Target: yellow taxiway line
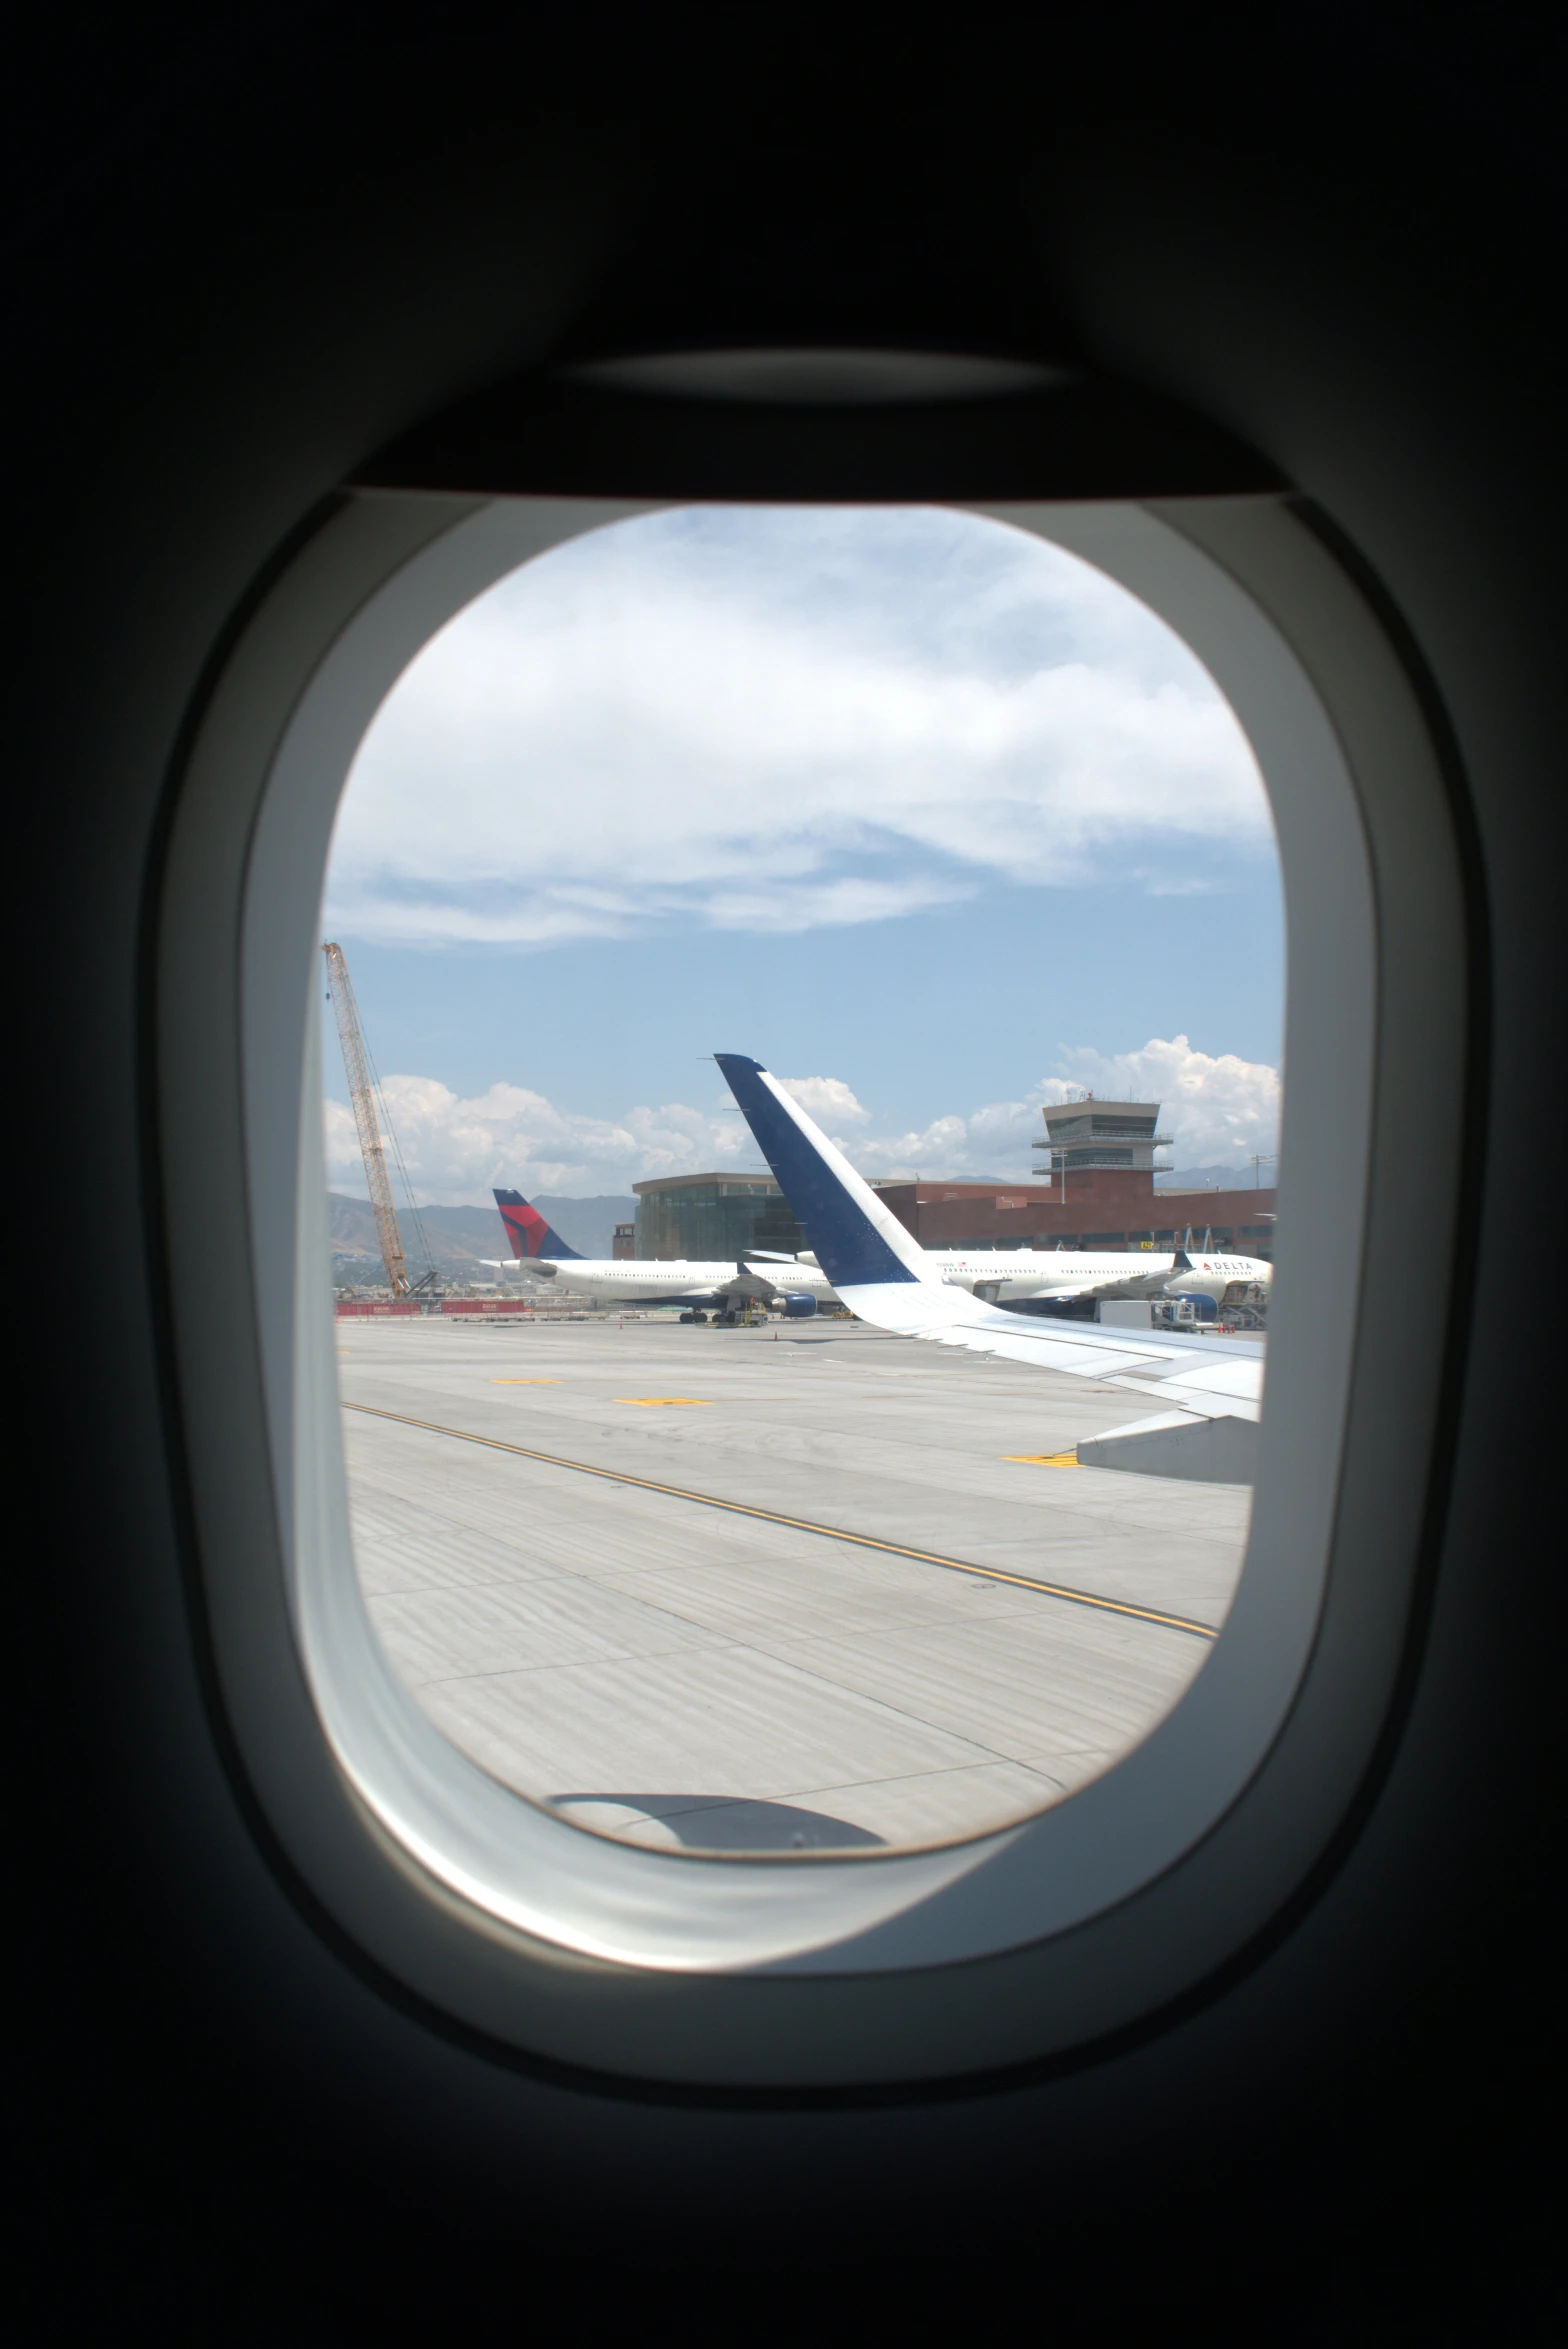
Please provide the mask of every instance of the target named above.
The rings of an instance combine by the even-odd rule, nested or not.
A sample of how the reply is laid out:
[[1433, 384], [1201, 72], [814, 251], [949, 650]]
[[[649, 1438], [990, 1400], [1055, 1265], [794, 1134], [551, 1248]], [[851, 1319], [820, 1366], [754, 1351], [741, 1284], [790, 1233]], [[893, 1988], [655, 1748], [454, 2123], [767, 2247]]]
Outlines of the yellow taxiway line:
[[781, 1513], [569, 1458], [363, 1404], [344, 1403], [349, 1410], [545, 1464], [642, 1489], [844, 1543], [1035, 1592], [1084, 1607], [1155, 1624], [1211, 1640], [1218, 1637], [1218, 1627], [1066, 1586], [1058, 1585]]

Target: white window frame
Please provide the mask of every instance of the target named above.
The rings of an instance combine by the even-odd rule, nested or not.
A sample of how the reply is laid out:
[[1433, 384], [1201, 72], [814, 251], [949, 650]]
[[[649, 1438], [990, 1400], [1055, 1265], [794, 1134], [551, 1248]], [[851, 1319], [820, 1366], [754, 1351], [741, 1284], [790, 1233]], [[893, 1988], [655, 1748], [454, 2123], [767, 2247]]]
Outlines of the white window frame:
[[375, 709], [435, 629], [518, 565], [583, 531], [676, 502], [469, 498], [371, 491], [342, 498], [255, 597], [198, 713], [160, 880], [157, 1045], [164, 1216], [199, 1583], [198, 1626], [240, 1781], [277, 1866], [390, 1983], [516, 2057], [697, 2086], [806, 2088], [952, 2076], [1073, 2055], [1192, 1995], [1266, 1930], [1332, 1846], [1370, 1770], [1409, 1641], [1449, 1323], [1461, 1121], [1431, 1114], [1451, 1092], [1466, 1006], [1464, 899], [1447, 789], [1415, 686], [1368, 601], [1312, 524], [1278, 495], [1120, 505], [964, 505], [1084, 556], [1162, 615], [1203, 661], [1239, 716], [1267, 782], [1280, 843], [1288, 936], [1287, 1073], [1268, 1397], [1247, 1562], [1225, 1631], [1185, 1696], [1153, 1733], [1097, 1781], [1038, 1817], [966, 1844], [918, 1853], [734, 1859], [641, 1850], [580, 1830], [487, 1777], [426, 1721], [376, 1643], [353, 1569], [339, 1423], [322, 1168], [318, 921], [330, 836], [343, 781]]

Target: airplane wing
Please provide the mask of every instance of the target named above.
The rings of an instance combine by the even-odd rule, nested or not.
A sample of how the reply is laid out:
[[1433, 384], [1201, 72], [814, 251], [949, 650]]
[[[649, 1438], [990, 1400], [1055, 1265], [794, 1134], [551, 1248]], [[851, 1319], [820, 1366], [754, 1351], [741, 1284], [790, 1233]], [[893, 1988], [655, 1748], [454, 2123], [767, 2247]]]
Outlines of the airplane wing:
[[715, 1055], [759, 1146], [836, 1292], [860, 1319], [895, 1334], [1036, 1365], [1137, 1394], [1154, 1407], [1150, 1415], [1079, 1445], [1080, 1461], [1211, 1481], [1249, 1481], [1262, 1399], [1264, 1361], [1257, 1343], [1180, 1333], [1129, 1331], [1054, 1320], [1032, 1320], [986, 1303], [943, 1281], [933, 1262], [768, 1071], [742, 1055]]

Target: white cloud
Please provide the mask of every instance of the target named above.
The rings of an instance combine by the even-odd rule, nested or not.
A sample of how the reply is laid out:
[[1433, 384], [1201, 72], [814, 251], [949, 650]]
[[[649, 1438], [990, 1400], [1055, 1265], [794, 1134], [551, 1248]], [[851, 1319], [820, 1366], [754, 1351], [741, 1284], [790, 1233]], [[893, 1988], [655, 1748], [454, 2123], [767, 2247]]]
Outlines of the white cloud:
[[665, 924], [781, 931], [884, 920], [1006, 882], [1073, 884], [1116, 872], [1156, 891], [1208, 886], [1208, 860], [1271, 850], [1266, 800], [1241, 728], [1200, 665], [1165, 625], [1091, 566], [1003, 524], [945, 512], [720, 511], [651, 516], [589, 534], [526, 566], [455, 617], [403, 674], [361, 745], [339, 817], [328, 893], [330, 932], [387, 943], [486, 942], [538, 948], [573, 938], [626, 936]]
[[[567, 1112], [524, 1088], [498, 1083], [476, 1098], [461, 1099], [437, 1080], [399, 1074], [383, 1081], [387, 1109], [415, 1193], [422, 1204], [487, 1203], [492, 1186], [567, 1195], [625, 1192], [633, 1181], [712, 1168], [761, 1164], [742, 1119], [706, 1113], [684, 1104], [636, 1107], [611, 1122]], [[327, 1170], [330, 1187], [359, 1194], [365, 1187], [354, 1122], [348, 1104], [329, 1099], [325, 1105]]]
[[1194, 1050], [1185, 1034], [1169, 1040], [1152, 1039], [1137, 1051], [1108, 1056], [1085, 1047], [1064, 1051], [1061, 1063], [1069, 1075], [1048, 1081], [1042, 1098], [1057, 1102], [1075, 1091], [1092, 1090], [1101, 1098], [1129, 1097], [1162, 1102], [1161, 1129], [1173, 1136], [1175, 1165], [1241, 1164], [1255, 1152], [1277, 1151], [1282, 1095], [1281, 1073], [1269, 1064], [1250, 1063], [1234, 1055], [1213, 1056]]
[[[1113, 1056], [1082, 1046], [1061, 1051], [1058, 1074], [1041, 1079], [1024, 1098], [942, 1115], [918, 1131], [868, 1133], [876, 1118], [842, 1079], [821, 1076], [780, 1081], [867, 1176], [917, 1173], [929, 1179], [998, 1176], [1015, 1181], [1040, 1160], [1029, 1145], [1043, 1135], [1042, 1108], [1090, 1089], [1103, 1098], [1159, 1099], [1177, 1165], [1242, 1164], [1252, 1153], [1277, 1150], [1281, 1081], [1274, 1067], [1199, 1052], [1181, 1035]], [[462, 1100], [435, 1079], [404, 1075], [386, 1079], [385, 1098], [412, 1184], [422, 1204], [486, 1203], [492, 1185], [514, 1185], [527, 1195], [626, 1192], [633, 1182], [666, 1174], [760, 1166], [760, 1158], [739, 1116], [678, 1103], [629, 1109], [620, 1120], [600, 1120], [561, 1110], [541, 1095], [499, 1082], [482, 1095]], [[332, 1187], [362, 1194], [364, 1183], [352, 1115], [346, 1103], [326, 1103], [328, 1179]]]
[[1040, 1079], [1022, 1099], [984, 1105], [966, 1115], [947, 1114], [920, 1129], [869, 1136], [849, 1145], [855, 1164], [867, 1175], [917, 1174], [934, 1180], [998, 1175], [1016, 1179], [1025, 1167], [1041, 1168], [1044, 1157], [1030, 1146], [1044, 1137], [1042, 1109], [1091, 1090], [1104, 1099], [1135, 1098], [1161, 1102], [1160, 1130], [1172, 1137], [1174, 1165], [1241, 1164], [1255, 1152], [1277, 1151], [1282, 1082], [1277, 1069], [1229, 1055], [1213, 1056], [1194, 1049], [1185, 1035], [1168, 1040], [1152, 1039], [1138, 1051], [1109, 1056], [1089, 1047], [1062, 1048], [1056, 1075]]
[[778, 1082], [823, 1129], [865, 1124], [870, 1115], [847, 1084], [836, 1078], [812, 1077], [800, 1079], [779, 1078]]

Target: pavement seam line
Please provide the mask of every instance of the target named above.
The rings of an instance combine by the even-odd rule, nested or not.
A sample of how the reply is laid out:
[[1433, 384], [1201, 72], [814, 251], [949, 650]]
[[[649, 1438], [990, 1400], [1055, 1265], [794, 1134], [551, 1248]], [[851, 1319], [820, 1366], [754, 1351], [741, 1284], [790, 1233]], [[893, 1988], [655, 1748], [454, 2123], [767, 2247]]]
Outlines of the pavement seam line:
[[756, 1506], [673, 1486], [625, 1472], [578, 1461], [366, 1404], [343, 1402], [344, 1409], [561, 1468], [830, 1539], [995, 1582], [1028, 1589], [1073, 1604], [1152, 1623], [1209, 1640], [1218, 1639], [1219, 1628], [1177, 1616], [911, 1547], [797, 1518]]

